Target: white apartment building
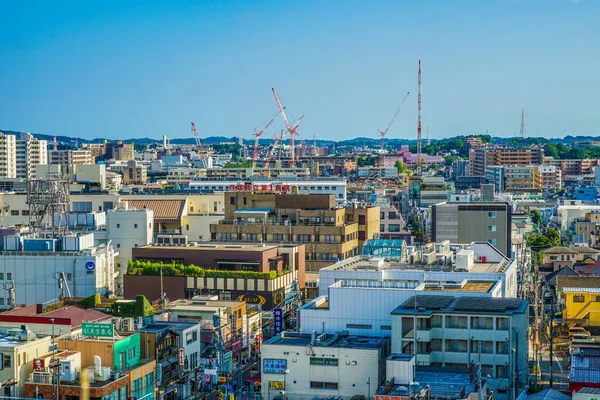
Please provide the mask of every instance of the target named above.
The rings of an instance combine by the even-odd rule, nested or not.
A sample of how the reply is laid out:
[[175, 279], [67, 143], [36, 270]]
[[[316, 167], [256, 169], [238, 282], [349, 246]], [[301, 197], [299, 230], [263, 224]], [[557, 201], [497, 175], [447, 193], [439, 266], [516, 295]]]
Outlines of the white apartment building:
[[368, 166], [364, 167], [358, 167], [357, 174], [359, 178], [366, 179], [366, 178], [373, 179], [379, 179], [377, 178], [385, 179], [398, 178], [398, 170], [394, 167], [377, 167]]
[[389, 351], [388, 339], [357, 336], [349, 336], [345, 333], [327, 334], [285, 332], [263, 343], [261, 356], [262, 368], [262, 398], [271, 399], [284, 393], [288, 399], [308, 400], [336, 395], [348, 400], [355, 395], [362, 395], [366, 398], [372, 398], [380, 383], [385, 380], [385, 361]]
[[391, 312], [408, 299], [418, 293], [419, 297], [433, 295], [498, 298], [517, 298], [517, 262], [507, 258], [488, 242], [468, 244], [454, 255], [446, 242], [418, 251], [413, 247], [408, 247], [408, 254], [400, 261], [386, 260], [385, 255], [368, 257], [353, 257], [319, 270], [319, 296], [299, 309], [300, 330], [305, 333], [313, 330], [329, 333], [348, 330], [351, 335], [391, 336]]
[[0, 177], [5, 178], [16, 178], [16, 138], [14, 135], [10, 135], [4, 134], [0, 132]]
[[[24, 236], [4, 236], [3, 249], [0, 253], [0, 282], [9, 283], [14, 280], [16, 300], [16, 304], [31, 304], [46, 303], [54, 301], [62, 294], [56, 278], [57, 274], [64, 273], [66, 279], [65, 296], [69, 293], [74, 297], [87, 297], [97, 293], [104, 295], [113, 293], [116, 276], [114, 261], [118, 253], [114, 251], [112, 243], [96, 246], [94, 242], [94, 233], [71, 235], [60, 238], [45, 238], [41, 239]], [[0, 297], [0, 308], [9, 308], [7, 298]]]
[[391, 313], [392, 327], [392, 353], [416, 355], [416, 364], [433, 367], [447, 367], [466, 370], [481, 361], [482, 378], [488, 375], [496, 381], [494, 386], [506, 389], [514, 373], [516, 382], [523, 383], [527, 380], [529, 314], [528, 316], [528, 301], [514, 298], [506, 299], [484, 297], [446, 296], [418, 296], [409, 298]]
[[28, 133], [22, 133], [16, 143], [16, 177], [26, 179], [35, 177], [35, 166], [39, 164], [48, 164], [48, 160], [47, 141], [37, 139], [32, 135]]
[[119, 253], [117, 260], [117, 266], [119, 273], [117, 280], [117, 288], [118, 294], [122, 295], [123, 277], [127, 272], [128, 261], [132, 260], [132, 250], [133, 248], [151, 244], [153, 239], [153, 226], [154, 212], [150, 209], [128, 209], [127, 202], [120, 202], [117, 208], [107, 212], [107, 236]]

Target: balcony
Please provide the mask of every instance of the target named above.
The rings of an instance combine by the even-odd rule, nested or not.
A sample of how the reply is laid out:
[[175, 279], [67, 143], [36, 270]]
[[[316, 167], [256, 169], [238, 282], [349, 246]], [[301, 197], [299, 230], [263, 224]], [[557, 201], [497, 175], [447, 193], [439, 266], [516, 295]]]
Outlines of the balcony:
[[417, 329], [417, 341], [423, 342], [427, 342], [431, 341], [432, 337], [433, 337], [432, 334], [431, 330], [425, 330]]

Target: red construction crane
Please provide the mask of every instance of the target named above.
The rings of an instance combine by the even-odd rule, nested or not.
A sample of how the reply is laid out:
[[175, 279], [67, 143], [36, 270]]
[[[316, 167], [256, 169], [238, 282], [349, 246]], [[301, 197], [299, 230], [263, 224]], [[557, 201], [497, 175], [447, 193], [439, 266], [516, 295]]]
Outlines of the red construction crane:
[[58, 145], [57, 141], [57, 137], [55, 133], [54, 135], [53, 140], [53, 150], [56, 151], [57, 149], [57, 145]]
[[259, 137], [263, 134], [265, 130], [269, 128], [270, 126], [281, 113], [281, 111], [280, 111], [268, 122], [262, 130], [258, 131], [255, 129], [253, 134], [255, 137], [254, 149], [253, 153], [252, 166], [253, 170], [256, 166], [256, 163], [258, 155], [258, 153]]
[[285, 114], [284, 109], [273, 87], [272, 90], [278, 107], [281, 113], [285, 123], [287, 131], [290, 137], [290, 145], [291, 149], [290, 158], [290, 167], [295, 169], [295, 136], [299, 134], [297, 130], [299, 121], [304, 117], [304, 115], [297, 120], [294, 125], [290, 125], [290, 124]]
[[206, 162], [205, 156], [202, 144], [201, 145], [200, 137], [197, 130], [194, 122], [191, 122], [191, 129], [194, 135], [195, 140], [202, 164], [202, 166], [206, 168], [207, 167]]
[[421, 59], [418, 62], [418, 109], [417, 146], [417, 175], [421, 177], [422, 171], [422, 118], [421, 112], [422, 110], [422, 89], [421, 66]]
[[392, 119], [387, 126], [384, 131], [378, 130], [381, 138], [381, 150], [384, 150], [384, 145], [385, 137], [394, 122], [396, 117], [397, 117], [402, 106], [407, 99], [410, 93], [411, 92], [407, 92], [397, 109]]
[[273, 145], [265, 162], [265, 168], [269, 168], [271, 159], [274, 156], [277, 144], [281, 139], [283, 136], [283, 129], [280, 136], [279, 137], [275, 134], [273, 137]]

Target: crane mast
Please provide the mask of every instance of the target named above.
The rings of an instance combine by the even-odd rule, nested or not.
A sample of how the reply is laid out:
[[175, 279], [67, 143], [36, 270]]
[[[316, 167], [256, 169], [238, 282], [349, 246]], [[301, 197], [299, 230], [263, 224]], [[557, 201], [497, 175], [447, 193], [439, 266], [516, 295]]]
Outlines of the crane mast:
[[417, 149], [417, 175], [420, 176], [422, 172], [422, 157], [421, 153], [422, 149], [422, 117], [421, 113], [422, 101], [422, 94], [421, 71], [421, 60], [419, 60], [418, 65], [418, 116]]
[[199, 135], [194, 122], [191, 122], [191, 129], [194, 135], [198, 152], [199, 152], [200, 159], [203, 167], [205, 168], [207, 167], [206, 162], [205, 153], [204, 155], [203, 147], [201, 143]]
[[281, 113], [281, 111], [280, 111], [268, 122], [262, 130], [258, 131], [255, 128], [253, 135], [255, 136], [255, 140], [253, 152], [252, 166], [253, 170], [256, 166], [256, 163], [258, 155], [259, 138], [271, 125], [275, 120]]
[[[276, 102], [280, 112], [281, 113], [285, 123], [287, 131], [290, 137], [290, 143], [291, 151], [290, 158], [291, 156], [290, 163], [290, 167], [295, 168], [295, 136], [298, 135], [297, 128], [298, 130], [298, 124], [300, 120], [304, 117], [304, 115], [295, 122], [293, 126], [290, 124], [284, 111], [284, 107], [283, 107], [277, 94], [274, 88], [271, 88]], [[281, 141], [283, 138], [281, 136]]]

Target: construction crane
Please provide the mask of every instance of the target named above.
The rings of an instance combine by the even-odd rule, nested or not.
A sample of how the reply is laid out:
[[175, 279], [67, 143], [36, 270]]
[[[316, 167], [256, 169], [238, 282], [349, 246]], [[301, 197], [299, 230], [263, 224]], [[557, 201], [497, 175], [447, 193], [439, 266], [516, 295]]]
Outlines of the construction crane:
[[417, 146], [417, 175], [421, 177], [422, 171], [422, 154], [421, 156], [422, 148], [422, 116], [421, 112], [422, 104], [422, 90], [421, 67], [421, 59], [418, 62], [418, 109]]
[[301, 117], [291, 126], [286, 116], [284, 111], [284, 107], [282, 106], [278, 96], [272, 87], [273, 94], [275, 98], [278, 108], [281, 113], [285, 123], [287, 131], [290, 137], [290, 145], [291, 149], [290, 158], [290, 167], [295, 169], [295, 136], [300, 134], [297, 131], [299, 122], [304, 116]]
[[274, 156], [277, 144], [281, 139], [283, 136], [283, 129], [280, 136], [278, 137], [276, 133], [273, 137], [273, 145], [265, 162], [265, 168], [269, 168], [271, 159]]
[[281, 111], [280, 111], [268, 122], [262, 130], [258, 131], [257, 131], [255, 127], [253, 135], [255, 136], [255, 140], [253, 153], [252, 166], [253, 170], [256, 166], [256, 163], [258, 155], [259, 138], [270, 126], [281, 113]]
[[195, 140], [198, 152], [199, 152], [202, 167], [207, 168], [205, 156], [202, 144], [201, 143], [199, 135], [194, 122], [191, 122], [191, 129], [194, 135]]
[[381, 140], [381, 150], [383, 151], [384, 149], [385, 137], [397, 117], [402, 106], [407, 99], [410, 93], [411, 92], [407, 92], [397, 109], [392, 119], [387, 126], [384, 131], [378, 130]]

